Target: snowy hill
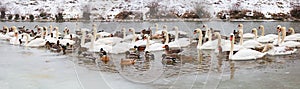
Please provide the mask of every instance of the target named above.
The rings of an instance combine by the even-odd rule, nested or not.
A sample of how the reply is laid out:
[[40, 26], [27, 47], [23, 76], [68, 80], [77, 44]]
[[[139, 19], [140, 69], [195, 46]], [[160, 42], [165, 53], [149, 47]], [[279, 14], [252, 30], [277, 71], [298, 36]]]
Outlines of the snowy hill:
[[[256, 11], [260, 11], [266, 15], [269, 13], [277, 13], [281, 12], [284, 13], [288, 13], [291, 9], [291, 4], [300, 2], [296, 0], [292, 1], [288, 0], [5, 0], [0, 2], [0, 7], [5, 9], [7, 14], [20, 14], [21, 16], [31, 14], [38, 16], [42, 12], [46, 13], [51, 14], [51, 17], [55, 17], [55, 14], [59, 13], [59, 12], [64, 14], [64, 18], [82, 18], [84, 12], [90, 12], [92, 18], [97, 18], [101, 17], [106, 19], [113, 18], [118, 14], [123, 11], [128, 11], [140, 13], [144, 15], [150, 11], [150, 6], [154, 6], [159, 9], [155, 11], [164, 12], [171, 12], [176, 14], [181, 15], [189, 11], [194, 11], [199, 6], [205, 6], [205, 10], [211, 13], [212, 16], [215, 16], [216, 13], [223, 10], [238, 9], [246, 9]], [[159, 14], [164, 14], [163, 12]]]

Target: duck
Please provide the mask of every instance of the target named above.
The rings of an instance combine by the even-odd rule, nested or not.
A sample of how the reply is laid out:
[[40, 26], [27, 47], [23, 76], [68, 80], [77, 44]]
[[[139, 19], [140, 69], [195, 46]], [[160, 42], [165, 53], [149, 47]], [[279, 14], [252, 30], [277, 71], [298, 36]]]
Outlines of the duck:
[[108, 56], [106, 51], [104, 51], [101, 47], [100, 52], [101, 54], [100, 59], [100, 60], [106, 64], [110, 61], [110, 58]]
[[167, 54], [162, 54], [162, 60], [161, 61], [163, 65], [174, 65], [176, 62], [176, 58], [165, 55]]
[[165, 48], [165, 53], [168, 54], [177, 54], [183, 51], [182, 49], [172, 49], [168, 46], [170, 45], [164, 45], [163, 48]]
[[127, 66], [134, 65], [136, 61], [136, 59], [125, 59], [121, 58], [121, 62], [120, 63], [122, 71], [124, 67]]
[[277, 35], [273, 34], [269, 34], [265, 35], [265, 30], [263, 25], [261, 25], [257, 28], [262, 31], [261, 34], [261, 36], [257, 38], [257, 41], [261, 43], [270, 43], [274, 41], [277, 37]]
[[57, 40], [57, 43], [51, 46], [50, 50], [54, 52], [59, 52], [57, 53], [61, 52], [62, 48], [61, 44], [60, 46], [60, 42], [61, 41]]
[[260, 58], [265, 57], [263, 56], [267, 53], [263, 53], [255, 50], [244, 48], [243, 48], [239, 50], [234, 54], [233, 55], [234, 42], [235, 38], [233, 34], [230, 35], [231, 46], [230, 48], [229, 59], [235, 61], [251, 60]]
[[150, 60], [154, 60], [155, 59], [154, 54], [150, 53], [152, 52], [147, 51], [146, 50], [144, 54], [145, 60], [149, 61]]
[[275, 46], [272, 44], [266, 44], [262, 51], [264, 53], [268, 53], [266, 54], [274, 56], [279, 55], [289, 55], [294, 53], [298, 50], [297, 49], [285, 46], [278, 46], [280, 47]]

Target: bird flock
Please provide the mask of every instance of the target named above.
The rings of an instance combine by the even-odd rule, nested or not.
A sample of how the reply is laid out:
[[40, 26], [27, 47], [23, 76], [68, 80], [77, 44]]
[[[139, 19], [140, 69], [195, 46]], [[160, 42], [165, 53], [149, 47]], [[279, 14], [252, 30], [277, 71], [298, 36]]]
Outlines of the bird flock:
[[[155, 54], [152, 52], [163, 52], [160, 55], [162, 64], [167, 65], [172, 65], [179, 60], [187, 60], [190, 58], [179, 58], [179, 57], [183, 51], [193, 51], [184, 49], [188, 47], [194, 47], [198, 50], [212, 50], [219, 55], [228, 55], [227, 59], [236, 61], [243, 60], [253, 60], [261, 58], [265, 56], [288, 55], [292, 55], [297, 52], [297, 48], [300, 47], [300, 34], [295, 32], [294, 28], [287, 28], [279, 25], [273, 29], [276, 30], [277, 34], [265, 34], [265, 30], [263, 25], [258, 26], [258, 28], [253, 28], [250, 33], [244, 33], [243, 28], [243, 24], [238, 24], [236, 32], [235, 30], [228, 36], [224, 36], [205, 25], [194, 30], [194, 35], [199, 36], [196, 38], [191, 38], [187, 32], [182, 31], [176, 26], [170, 29], [164, 24], [161, 29], [157, 23], [152, 27], [137, 32], [134, 28], [122, 29], [113, 33], [103, 31], [98, 31], [94, 23], [92, 29], [76, 28], [73, 34], [66, 26], [61, 33], [58, 27], [51, 26], [42, 26], [36, 25], [33, 30], [25, 29], [25, 26], [21, 27], [12, 26], [12, 27], [3, 26], [1, 30], [0, 39], [9, 42], [10, 45], [38, 48], [45, 48], [54, 52], [65, 54], [72, 53], [77, 53], [79, 56], [88, 58], [91, 54], [98, 53], [100, 56], [96, 58], [94, 57], [90, 57], [94, 60], [99, 60], [105, 64], [109, 63], [111, 60], [109, 54], [125, 54], [125, 58], [115, 59], [113, 60], [121, 60], [120, 65], [125, 66], [134, 65], [137, 60], [144, 59], [147, 61], [155, 60]], [[192, 46], [195, 42], [197, 46]]]

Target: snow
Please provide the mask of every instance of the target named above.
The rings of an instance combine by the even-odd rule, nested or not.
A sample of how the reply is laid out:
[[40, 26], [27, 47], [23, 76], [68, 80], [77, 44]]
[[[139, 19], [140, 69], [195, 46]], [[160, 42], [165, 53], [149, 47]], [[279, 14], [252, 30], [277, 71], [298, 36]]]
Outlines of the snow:
[[[165, 11], [174, 12], [180, 15], [186, 12], [191, 11], [195, 11], [195, 8], [201, 5], [204, 5], [206, 10], [208, 10], [211, 14], [215, 14], [220, 11], [224, 10], [237, 9], [247, 9], [253, 11], [259, 11], [263, 13], [267, 16], [269, 16], [268, 12], [269, 13], [287, 13], [292, 9], [291, 4], [297, 1], [279, 0], [203, 0], [205, 1], [199, 0], [163, 0], [159, 1], [155, 0], [126, 0], [5, 0], [1, 2], [0, 7], [5, 7], [7, 10], [6, 14], [19, 14], [23, 15], [30, 14], [38, 15], [42, 12], [46, 12], [52, 14], [53, 18], [55, 13], [62, 12], [65, 18], [73, 18], [82, 17], [83, 11], [90, 10], [92, 16], [101, 16], [105, 18], [112, 18], [116, 15], [122, 11], [130, 11], [140, 13], [146, 13], [150, 11], [148, 6], [155, 2], [158, 4], [158, 11]], [[216, 15], [211, 15], [214, 16]]]

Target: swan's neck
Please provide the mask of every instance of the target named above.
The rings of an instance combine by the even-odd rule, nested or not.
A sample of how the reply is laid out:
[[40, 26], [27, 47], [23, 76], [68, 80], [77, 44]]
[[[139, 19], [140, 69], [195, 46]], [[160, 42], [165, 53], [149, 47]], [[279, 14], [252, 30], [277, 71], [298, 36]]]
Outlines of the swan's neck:
[[132, 29], [132, 33], [135, 37], [136, 36], [135, 31], [136, 30]]
[[94, 25], [93, 32], [93, 41], [97, 40], [96, 39], [96, 37], [97, 31], [95, 26]]
[[166, 36], [165, 44], [168, 44], [169, 42], [169, 34], [166, 32], [165, 36], [166, 34], [165, 38]]
[[295, 34], [295, 30], [293, 28], [291, 31], [291, 35], [294, 35]]
[[135, 43], [137, 38], [137, 37], [138, 36], [134, 35], [133, 34], [132, 43]]
[[280, 31], [279, 33], [278, 31], [278, 35], [277, 44], [279, 44], [280, 43], [281, 35]]
[[178, 40], [179, 36], [178, 37], [179, 33], [178, 29], [175, 29], [175, 40]]
[[147, 37], [146, 49], [148, 49], [150, 45], [150, 41], [149, 43], [150, 39], [151, 38]]
[[7, 27], [6, 34], [9, 33], [9, 29]]
[[155, 34], [158, 30], [158, 25], [156, 25], [156, 27]]
[[216, 34], [216, 35], [218, 39], [218, 47], [222, 46], [221, 45], [221, 37], [219, 33]]
[[93, 38], [96, 38], [92, 36], [94, 35], [89, 35], [91, 36], [91, 40], [90, 49], [93, 50], [94, 49], [94, 45], [95, 39]]
[[50, 34], [54, 33], [53, 32], [53, 29], [51, 27], [50, 29]]
[[242, 45], [243, 43], [243, 29], [241, 27], [239, 30], [240, 40], [239, 45]]
[[261, 30], [262, 30], [261, 36], [264, 36], [265, 35], [265, 31], [263, 27]]
[[198, 42], [197, 46], [199, 47], [202, 46], [202, 39], [203, 35], [202, 37], [202, 31], [200, 31], [199, 34], [198, 38]]
[[56, 30], [56, 40], [58, 40], [59, 34], [59, 30], [57, 28]]
[[41, 37], [43, 40], [44, 36], [44, 30], [42, 28], [41, 31], [42, 29], [41, 33]]
[[27, 45], [29, 41], [29, 35], [27, 34], [25, 34], [26, 36], [25, 46], [27, 46]]
[[82, 31], [81, 46], [83, 46], [84, 45], [86, 36], [86, 32], [84, 31]]
[[230, 44], [232, 46], [230, 48], [229, 59], [232, 59], [234, 46], [234, 42], [235, 38], [233, 37]]
[[258, 36], [257, 30], [255, 30], [254, 35], [254, 40], [257, 40]]
[[123, 39], [125, 39], [126, 35], [126, 31], [127, 30], [123, 29]]
[[285, 39], [286, 35], [286, 30], [284, 29], [283, 28], [281, 34], [282, 32], [282, 36], [281, 43], [283, 43]]
[[210, 29], [208, 32], [208, 40], [211, 41], [212, 41], [212, 33]]

